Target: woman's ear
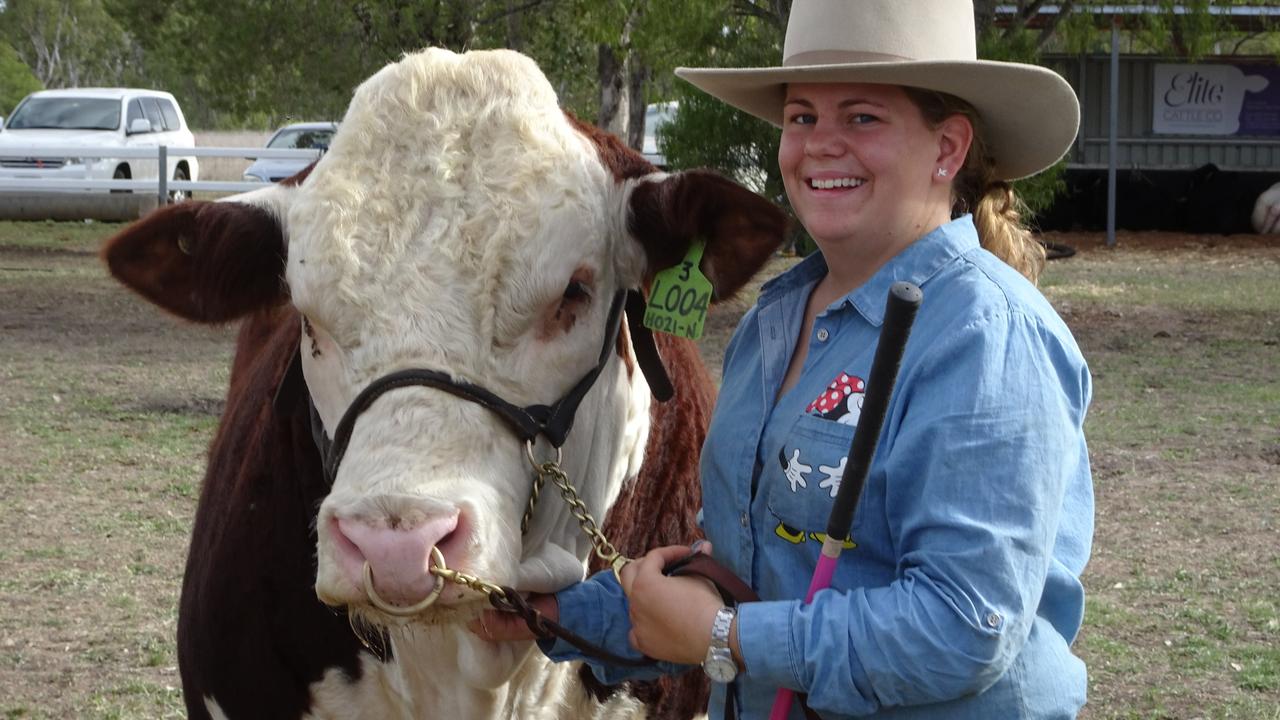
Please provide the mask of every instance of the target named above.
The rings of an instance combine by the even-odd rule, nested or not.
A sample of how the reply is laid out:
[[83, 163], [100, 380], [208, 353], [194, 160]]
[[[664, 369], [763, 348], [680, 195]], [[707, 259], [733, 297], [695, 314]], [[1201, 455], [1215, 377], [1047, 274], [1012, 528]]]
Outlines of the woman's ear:
[[940, 123], [936, 132], [939, 148], [939, 154], [936, 161], [936, 167], [947, 172], [940, 177], [953, 178], [963, 166], [974, 137], [973, 123], [965, 115], [957, 113], [949, 116]]

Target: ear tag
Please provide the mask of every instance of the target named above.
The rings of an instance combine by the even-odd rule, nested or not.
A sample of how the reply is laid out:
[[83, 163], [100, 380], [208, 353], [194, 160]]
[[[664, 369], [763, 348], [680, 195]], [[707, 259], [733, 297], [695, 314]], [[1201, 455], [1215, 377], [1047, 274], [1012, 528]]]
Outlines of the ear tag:
[[697, 238], [691, 245], [685, 258], [676, 266], [660, 271], [655, 275], [651, 285], [643, 325], [651, 329], [695, 340], [701, 336], [712, 291], [712, 285], [698, 267], [706, 244]]

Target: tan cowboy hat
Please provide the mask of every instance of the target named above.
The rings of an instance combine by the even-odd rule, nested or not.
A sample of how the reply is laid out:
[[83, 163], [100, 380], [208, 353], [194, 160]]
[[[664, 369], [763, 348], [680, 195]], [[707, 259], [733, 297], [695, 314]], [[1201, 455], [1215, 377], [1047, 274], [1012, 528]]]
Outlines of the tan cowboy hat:
[[677, 68], [676, 74], [710, 95], [780, 127], [786, 84], [797, 82], [843, 82], [880, 83], [916, 87], [950, 94], [972, 103], [987, 128], [984, 137], [995, 160], [997, 178], [1009, 180], [1032, 175], [1054, 164], [1070, 148], [1079, 126], [1079, 105], [1073, 90], [1063, 78], [1049, 69], [1027, 64], [977, 60], [972, 0], [793, 0], [784, 43], [782, 67], [757, 68]]

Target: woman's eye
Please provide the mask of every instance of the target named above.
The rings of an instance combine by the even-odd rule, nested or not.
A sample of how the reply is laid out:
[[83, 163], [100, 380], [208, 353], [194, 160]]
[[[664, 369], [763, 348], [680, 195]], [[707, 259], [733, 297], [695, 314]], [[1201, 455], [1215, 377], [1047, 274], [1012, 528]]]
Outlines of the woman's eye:
[[810, 125], [816, 123], [816, 118], [814, 115], [807, 113], [798, 113], [791, 116], [789, 122], [800, 125]]
[[864, 113], [861, 113], [851, 116], [851, 124], [866, 124], [875, 122], [879, 119], [876, 116]]
[[570, 301], [582, 300], [589, 299], [590, 295], [589, 289], [584, 282], [574, 280], [569, 282], [564, 291], [563, 298]]

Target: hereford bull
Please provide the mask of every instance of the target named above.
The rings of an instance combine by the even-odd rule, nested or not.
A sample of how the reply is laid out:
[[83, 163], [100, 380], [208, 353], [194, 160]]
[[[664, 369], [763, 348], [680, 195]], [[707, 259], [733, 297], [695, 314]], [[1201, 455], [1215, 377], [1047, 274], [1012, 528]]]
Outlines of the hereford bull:
[[[688, 542], [696, 532], [696, 460], [714, 391], [692, 343], [666, 338], [658, 344], [677, 393], [671, 402], [655, 403], [635, 355], [639, 336], [618, 320], [618, 291], [646, 287], [654, 272], [677, 264], [696, 237], [707, 243], [701, 266], [722, 300], [754, 274], [784, 238], [784, 218], [772, 204], [709, 172], [661, 173], [621, 142], [561, 112], [552, 88], [531, 60], [507, 50], [456, 54], [433, 48], [388, 66], [359, 87], [327, 154], [295, 181], [218, 202], [188, 202], [159, 210], [109, 240], [102, 253], [113, 275], [143, 296], [182, 318], [208, 324], [241, 320], [226, 407], [209, 453], [180, 601], [178, 648], [185, 697], [191, 718], [483, 718], [688, 716], [701, 707], [706, 692], [699, 673], [688, 673], [682, 685], [612, 694], [590, 686], [582, 669], [548, 663], [530, 644], [488, 644], [464, 628], [487, 605], [484, 592], [433, 574], [444, 566], [523, 592], [548, 592], [583, 578], [593, 546], [557, 490], [545, 489], [521, 531], [532, 492], [530, 458], [544, 463], [562, 440], [560, 465], [593, 518], [609, 512], [604, 533], [629, 555], [661, 543]], [[557, 429], [530, 432], [519, 413]], [[580, 400], [575, 417], [562, 398]]]

